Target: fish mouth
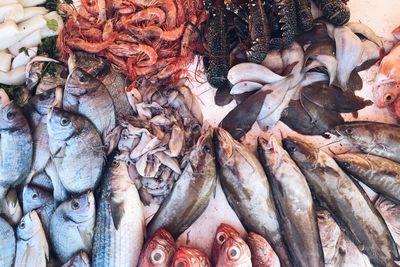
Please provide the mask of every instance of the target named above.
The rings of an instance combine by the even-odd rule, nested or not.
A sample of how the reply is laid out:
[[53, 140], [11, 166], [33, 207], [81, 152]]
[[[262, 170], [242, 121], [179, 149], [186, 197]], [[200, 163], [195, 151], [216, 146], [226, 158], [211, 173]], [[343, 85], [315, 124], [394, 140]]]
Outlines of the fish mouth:
[[214, 139], [216, 143], [216, 146], [221, 150], [223, 154], [226, 158], [230, 158], [233, 154], [233, 145], [235, 141], [231, 135], [225, 130], [222, 128], [216, 128], [215, 131]]

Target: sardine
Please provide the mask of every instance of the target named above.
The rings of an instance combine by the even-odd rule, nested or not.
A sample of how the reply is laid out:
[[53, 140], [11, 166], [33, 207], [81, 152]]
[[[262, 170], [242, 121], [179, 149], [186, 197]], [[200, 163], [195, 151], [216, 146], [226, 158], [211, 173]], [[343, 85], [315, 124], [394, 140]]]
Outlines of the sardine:
[[335, 127], [335, 129], [339, 134], [347, 139], [351, 143], [359, 148], [365, 153], [380, 156], [400, 163], [400, 126], [396, 125], [375, 122], [361, 121], [356, 121], [354, 122], [349, 122]]
[[35, 209], [40, 218], [46, 237], [50, 237], [49, 233], [50, 229], [50, 221], [53, 214], [57, 206], [52, 194], [52, 193], [46, 191], [39, 187], [32, 185], [28, 185], [24, 187], [22, 195], [23, 203], [23, 207], [24, 215]]
[[285, 241], [293, 263], [296, 266], [313, 267], [324, 266], [324, 257], [321, 242], [319, 235], [317, 221], [312, 196], [304, 176], [301, 171], [274, 137], [272, 136], [268, 141], [262, 138], [258, 138], [258, 153], [271, 185], [272, 192], [279, 215]]
[[165, 228], [175, 239], [188, 228], [201, 215], [208, 205], [211, 196], [215, 190], [217, 180], [216, 175], [215, 156], [212, 142], [213, 134], [213, 129], [209, 128], [198, 140], [196, 145], [190, 156], [189, 161], [175, 185], [172, 191], [164, 201], [157, 212], [147, 226], [147, 232], [150, 237], [160, 228]]
[[248, 245], [251, 252], [251, 258], [253, 267], [279, 267], [280, 265], [278, 257], [270, 245], [262, 236], [252, 232], [250, 232], [246, 238], [246, 242]]
[[86, 252], [82, 251], [81, 251], [77, 253], [70, 259], [64, 264], [60, 267], [90, 267], [90, 259]]
[[16, 251], [16, 240], [13, 228], [9, 225], [7, 221], [0, 217], [0, 252], [1, 250], [0, 257], [0, 266], [8, 267], [12, 267], [13, 265], [14, 260]]
[[49, 259], [49, 248], [45, 234], [40, 221], [39, 217], [35, 211], [31, 211], [24, 216], [18, 226], [16, 230], [17, 241], [16, 248], [16, 255], [15, 259], [14, 266], [30, 266], [45, 267]]
[[180, 247], [175, 253], [172, 262], [171, 266], [175, 266], [179, 267], [183, 266], [198, 267], [210, 267], [212, 266], [206, 254], [198, 249], [186, 247]]
[[249, 232], [255, 232], [266, 238], [270, 243], [280, 258], [282, 266], [292, 266], [281, 234], [280, 229], [277, 212], [272, 198], [272, 194], [265, 174], [260, 162], [245, 146], [235, 140], [223, 128], [218, 128], [216, 134], [217, 160], [218, 160], [221, 184], [228, 201], [230, 205], [236, 213], [244, 227]]
[[53, 215], [50, 222], [50, 232], [51, 242], [58, 257], [62, 263], [67, 262], [76, 252], [83, 250], [90, 254], [92, 247], [92, 239], [94, 231], [95, 221], [95, 201], [93, 193], [89, 192], [62, 203], [56, 210]]
[[284, 147], [302, 171], [305, 176], [310, 187], [319, 203], [330, 212], [337, 223], [360, 250], [368, 256], [373, 264], [377, 266], [397, 266], [394, 261], [400, 258], [396, 245], [383, 219], [374, 207], [361, 187], [356, 185], [340, 168], [330, 156], [321, 150], [313, 148], [310, 144], [306, 143], [294, 138], [284, 138], [283, 143]]
[[116, 127], [116, 118], [114, 105], [110, 94], [105, 86], [97, 79], [80, 68], [77, 68], [71, 72], [67, 80], [64, 92], [63, 103], [63, 108], [68, 111], [79, 113], [85, 116], [95, 125], [98, 132], [102, 134], [103, 139]]
[[16, 189], [12, 188], [10, 189], [9, 189], [5, 197], [0, 197], [0, 216], [1, 216], [9, 222], [12, 226], [16, 226], [20, 221], [22, 217], [22, 211], [18, 198]]
[[128, 173], [127, 165], [120, 161], [114, 159], [105, 175], [97, 211], [95, 231], [93, 241], [92, 266], [114, 266], [119, 267], [128, 266], [136, 266], [138, 262], [142, 246], [144, 241], [145, 225], [145, 220], [143, 206], [140, 200], [138, 192]]
[[100, 178], [105, 160], [104, 155], [103, 146], [100, 135], [96, 130], [94, 126], [89, 120], [82, 116], [65, 111], [58, 108], [53, 108], [50, 112], [48, 118], [49, 145], [58, 174], [62, 184], [66, 188], [69, 193], [79, 194], [91, 189], [95, 188]]
[[143, 267], [169, 267], [171, 263], [173, 257], [177, 248], [175, 242], [175, 241], [169, 232], [162, 228], [158, 229], [154, 235], [146, 242], [142, 250], [139, 261], [138, 266]]

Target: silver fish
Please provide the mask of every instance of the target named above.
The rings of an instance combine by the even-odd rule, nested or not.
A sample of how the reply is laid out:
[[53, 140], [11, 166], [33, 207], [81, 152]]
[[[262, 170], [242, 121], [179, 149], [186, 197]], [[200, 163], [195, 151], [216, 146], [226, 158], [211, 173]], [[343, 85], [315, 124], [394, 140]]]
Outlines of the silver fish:
[[5, 197], [0, 197], [0, 216], [1, 216], [7, 220], [12, 226], [16, 226], [18, 224], [22, 217], [22, 210], [17, 196], [17, 192], [14, 188], [10, 188], [12, 189], [9, 189]]
[[255, 156], [242, 144], [233, 139], [231, 135], [222, 128], [217, 128], [216, 133], [217, 158], [219, 165], [219, 172], [222, 187], [229, 203], [238, 216], [243, 225], [248, 232], [254, 232], [261, 235], [267, 239], [279, 257], [282, 266], [292, 266], [282, 237], [276, 209], [266, 175], [261, 164]]
[[50, 235], [53, 247], [58, 257], [62, 263], [67, 262], [76, 252], [83, 250], [89, 253], [92, 247], [92, 239], [94, 231], [95, 221], [95, 201], [93, 193], [89, 192], [62, 203], [56, 210], [51, 218], [50, 227]]
[[63, 99], [63, 107], [65, 110], [81, 114], [87, 117], [96, 127], [99, 133], [101, 133], [104, 139], [116, 126], [116, 116], [113, 101], [110, 94], [105, 86], [97, 79], [80, 68], [76, 68], [70, 73], [65, 87]]
[[280, 216], [280, 220], [283, 231], [283, 236], [286, 242], [292, 261], [295, 266], [301, 266], [308, 267], [324, 265], [324, 258], [312, 196], [304, 176], [301, 171], [274, 137], [272, 136], [268, 141], [262, 138], [258, 138], [258, 150], [259, 156], [269, 179], [275, 203]]
[[31, 211], [24, 216], [18, 226], [16, 230], [17, 241], [16, 250], [16, 254], [14, 266], [30, 266], [45, 267], [49, 259], [49, 249], [48, 245], [39, 217], [35, 211]]
[[310, 187], [320, 204], [330, 212], [335, 220], [348, 236], [360, 250], [367, 255], [372, 263], [377, 266], [398, 266], [394, 261], [400, 258], [396, 245], [383, 219], [360, 187], [353, 182], [340, 168], [330, 156], [321, 150], [313, 148], [310, 144], [306, 143], [294, 138], [284, 138], [283, 143], [285, 148], [302, 171], [305, 176]]
[[13, 264], [15, 256], [16, 240], [13, 228], [9, 225], [7, 221], [0, 217], [0, 252], [1, 250], [0, 257], [0, 266], [6, 267], [10, 267], [14, 265]]
[[111, 165], [104, 178], [102, 189], [97, 211], [97, 217], [95, 231], [93, 240], [92, 263], [93, 266], [111, 266], [121, 267], [126, 266], [128, 267], [137, 265], [144, 240], [145, 228], [145, 217], [142, 203], [135, 185], [129, 177], [127, 165], [120, 161], [114, 159], [110, 165]]
[[66, 188], [69, 193], [79, 194], [91, 189], [95, 188], [100, 178], [105, 160], [104, 155], [103, 146], [100, 135], [96, 130], [94, 126], [89, 120], [82, 116], [65, 111], [58, 108], [53, 108], [49, 114], [48, 118], [49, 146], [53, 157], [53, 161], [56, 167], [62, 185]]
[[198, 140], [196, 145], [190, 156], [189, 162], [176, 183], [172, 191], [164, 201], [157, 212], [147, 226], [147, 230], [148, 236], [152, 236], [159, 228], [165, 228], [175, 239], [188, 228], [201, 215], [208, 205], [210, 199], [216, 187], [216, 171], [214, 150], [212, 142], [213, 134], [213, 129], [209, 128]]
[[82, 251], [81, 251], [77, 253], [70, 259], [64, 264], [60, 267], [90, 267], [90, 259], [86, 252]]

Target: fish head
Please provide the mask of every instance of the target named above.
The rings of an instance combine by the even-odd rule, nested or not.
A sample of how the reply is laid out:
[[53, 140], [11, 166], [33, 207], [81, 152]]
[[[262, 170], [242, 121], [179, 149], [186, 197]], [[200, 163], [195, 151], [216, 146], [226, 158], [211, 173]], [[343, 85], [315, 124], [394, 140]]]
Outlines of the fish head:
[[213, 137], [213, 128], [210, 127], [200, 136], [196, 144], [195, 152], [193, 153], [199, 153], [200, 157], [204, 156], [205, 157], [212, 156], [210, 157], [214, 158], [214, 154]]
[[26, 213], [32, 210], [37, 209], [41, 207], [52, 200], [52, 194], [36, 186], [30, 185], [26, 185], [23, 190], [23, 205], [24, 213]]
[[217, 153], [219, 157], [220, 160], [227, 161], [232, 157], [236, 140], [233, 139], [233, 138], [225, 129], [221, 128], [217, 128], [215, 131], [215, 139], [214, 139], [216, 143]]
[[374, 132], [376, 132], [373, 127], [373, 123], [369, 122], [349, 122], [344, 124], [336, 126], [335, 129], [337, 133], [341, 136], [345, 137], [347, 139], [352, 143], [358, 145], [364, 145], [368, 146], [373, 145], [375, 137], [374, 136]]
[[68, 201], [62, 204], [64, 211], [64, 219], [67, 221], [71, 221], [76, 224], [84, 223], [92, 219], [94, 215], [95, 211], [95, 203], [94, 194], [90, 191], [75, 197]]
[[291, 157], [297, 164], [300, 168], [313, 168], [315, 165], [318, 159], [318, 154], [317, 156], [316, 150], [311, 144], [304, 142], [297, 138], [292, 137], [288, 137], [283, 139], [283, 145], [284, 149], [288, 152]]
[[84, 118], [78, 115], [68, 112], [57, 107], [53, 107], [49, 110], [48, 117], [48, 123], [47, 123], [49, 135], [56, 140], [60, 140], [64, 141], [68, 139], [74, 135], [79, 133], [85, 126], [85, 122]]
[[364, 158], [357, 154], [353, 153], [347, 153], [343, 154], [335, 155], [333, 157], [339, 166], [344, 170], [350, 172], [354, 171], [357, 167], [357, 166], [361, 166], [363, 169], [367, 169], [371, 167], [367, 160], [364, 159]]
[[151, 239], [147, 241], [142, 252], [140, 256], [139, 265], [144, 267], [157, 266], [170, 266], [171, 261], [176, 251], [176, 247], [175, 242], [172, 236], [169, 232], [162, 228], [156, 231]]
[[18, 239], [26, 241], [30, 239], [40, 230], [41, 224], [39, 217], [36, 212], [37, 211], [31, 211], [22, 217], [22, 218], [16, 229], [16, 234]]
[[27, 126], [28, 124], [20, 109], [14, 101], [12, 101], [0, 109], [0, 130], [7, 131], [15, 131], [23, 128]]
[[249, 232], [247, 237], [246, 240], [251, 252], [253, 265], [262, 266], [279, 266], [279, 259], [278, 257], [270, 245], [264, 237], [253, 232]]
[[31, 104], [38, 113], [42, 115], [46, 115], [53, 104], [55, 100], [56, 92], [56, 88], [54, 88], [46, 91], [40, 94], [34, 96], [30, 101]]
[[266, 163], [268, 164], [270, 169], [272, 169], [276, 168], [281, 164], [283, 155], [286, 153], [285, 151], [277, 139], [273, 136], [271, 136], [268, 141], [262, 137], [258, 138], [258, 151], [264, 155], [266, 159]]
[[199, 250], [193, 248], [185, 247], [180, 247], [175, 253], [172, 262], [171, 267], [202, 267], [211, 266], [207, 257], [204, 253]]
[[240, 234], [234, 228], [227, 224], [222, 223], [217, 229], [213, 243], [212, 248], [212, 261], [215, 265], [218, 260], [222, 247], [226, 241], [232, 237], [240, 237]]
[[251, 262], [251, 254], [250, 250], [248, 246], [243, 239], [238, 236], [232, 236], [223, 243], [225, 244], [222, 245], [218, 260], [218, 266], [241, 266], [243, 263], [243, 267], [247, 263]]
[[76, 97], [78, 97], [86, 94], [91, 91], [95, 90], [99, 87], [101, 86], [101, 82], [91, 75], [82, 69], [80, 68], [75, 68], [69, 75], [67, 79], [65, 88], [66, 92]]
[[373, 88], [373, 95], [374, 101], [378, 108], [383, 108], [388, 106], [392, 104], [398, 98], [400, 91], [400, 83], [394, 80], [390, 79], [384, 75], [380, 74], [378, 74], [375, 79], [375, 82]]

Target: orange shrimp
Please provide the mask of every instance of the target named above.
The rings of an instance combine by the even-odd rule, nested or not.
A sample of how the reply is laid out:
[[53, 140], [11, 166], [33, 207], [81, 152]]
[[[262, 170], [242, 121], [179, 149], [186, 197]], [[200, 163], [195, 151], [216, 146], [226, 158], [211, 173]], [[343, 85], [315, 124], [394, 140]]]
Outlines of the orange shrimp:
[[163, 33], [160, 35], [160, 39], [167, 41], [174, 41], [178, 39], [182, 36], [183, 33], [185, 28], [185, 24], [181, 24], [181, 25], [171, 30], [166, 30], [161, 32]]
[[102, 34], [102, 39], [105, 40], [109, 39], [111, 36], [113, 32], [113, 21], [110, 19], [105, 23]]
[[98, 13], [98, 11], [97, 0], [81, 0], [82, 8], [83, 6], [86, 10], [88, 12], [93, 15], [97, 15]]
[[[181, 50], [180, 52], [181, 56], [186, 56], [189, 52], [189, 46], [192, 34], [194, 33], [193, 27], [188, 25], [184, 31], [181, 43]], [[193, 15], [192, 14], [189, 18], [189, 22], [190, 21], [192, 25], [196, 25], [197, 21], [197, 17], [196, 17]]]
[[177, 8], [174, 0], [130, 0], [130, 2], [134, 5], [136, 5], [142, 7], [149, 7], [154, 6], [159, 7], [163, 10], [165, 14], [168, 14], [166, 21], [167, 26], [171, 28], [176, 26], [177, 16]]
[[100, 52], [99, 55], [104, 57], [111, 61], [116, 67], [119, 70], [124, 73], [128, 74], [127, 65], [126, 61], [121, 57], [116, 56], [113, 54], [107, 51], [104, 51], [104, 50]]
[[95, 28], [91, 28], [89, 29], [84, 29], [82, 30], [82, 34], [85, 38], [86, 39], [90, 40], [92, 42], [98, 42], [102, 41], [102, 31], [99, 29]]
[[98, 53], [106, 49], [112, 44], [113, 44], [118, 34], [114, 33], [113, 33], [111, 37], [107, 40], [101, 42], [93, 43], [89, 42], [77, 37], [71, 37], [66, 39], [66, 42], [69, 47], [75, 49], [85, 51], [91, 53]]
[[148, 66], [153, 65], [156, 61], [157, 63], [158, 56], [155, 50], [150, 46], [142, 44], [121, 43], [119, 44], [111, 44], [107, 50], [117, 56], [130, 58], [134, 56], [139, 54], [143, 54], [147, 56], [149, 58], [146, 60], [144, 60], [139, 63], [138, 62], [138, 66]]
[[188, 56], [184, 57], [179, 57], [177, 61], [175, 57], [170, 60], [170, 64], [169, 64], [159, 72], [155, 75], [153, 77], [158, 80], [161, 80], [166, 79], [170, 77], [185, 67], [190, 64], [192, 57]]
[[162, 10], [160, 8], [154, 7], [151, 7], [144, 9], [130, 16], [127, 23], [132, 24], [136, 24], [140, 22], [147, 21], [151, 21], [151, 22], [155, 21], [158, 22], [153, 24], [159, 24], [159, 25], [163, 24], [166, 18], [166, 13]]

